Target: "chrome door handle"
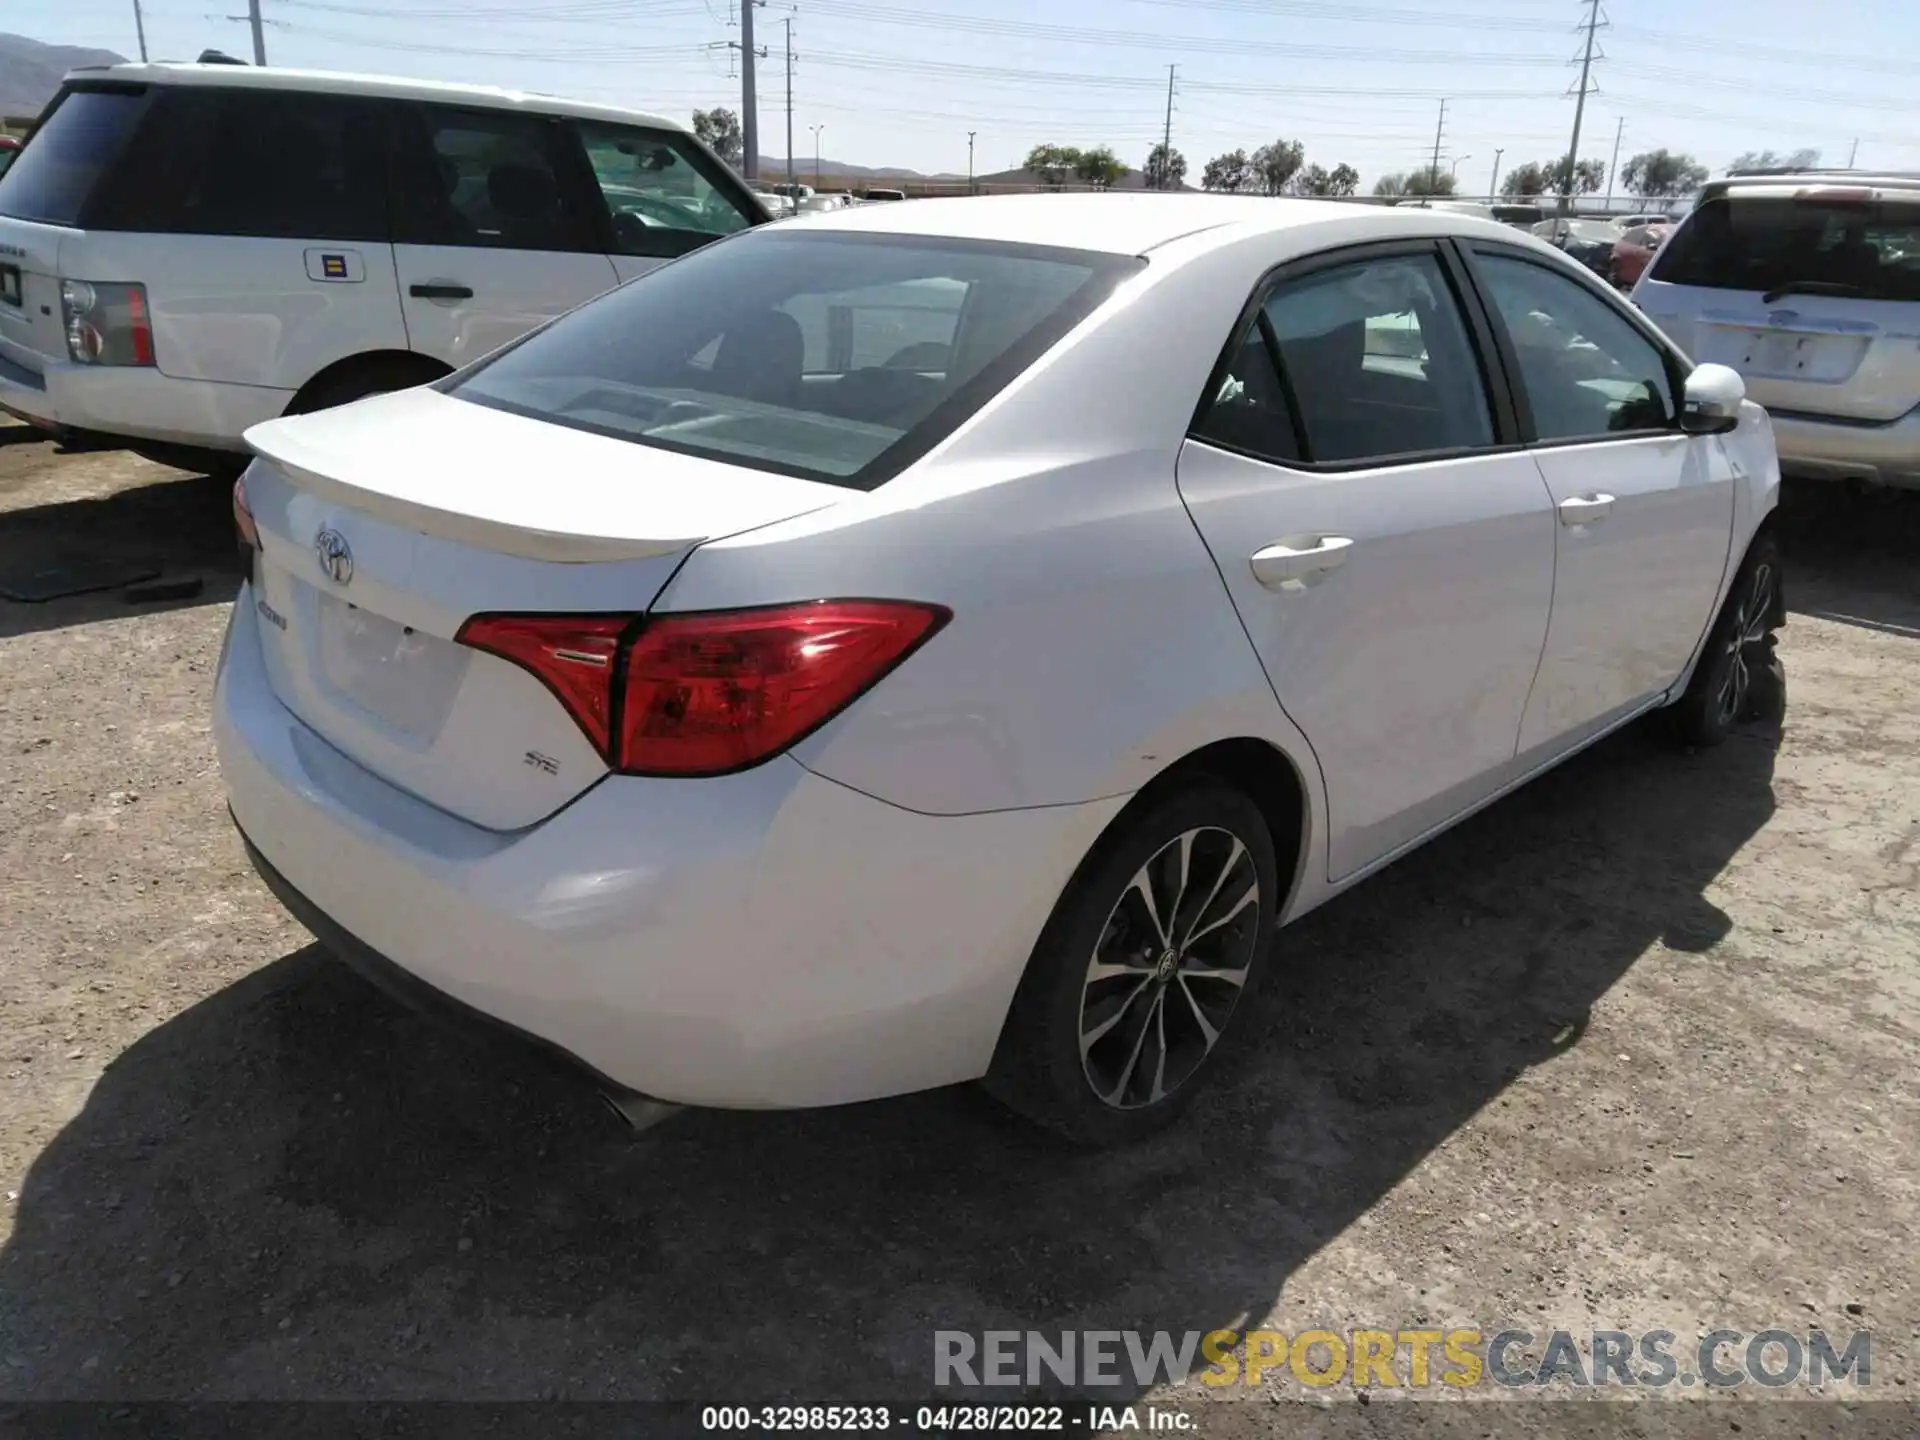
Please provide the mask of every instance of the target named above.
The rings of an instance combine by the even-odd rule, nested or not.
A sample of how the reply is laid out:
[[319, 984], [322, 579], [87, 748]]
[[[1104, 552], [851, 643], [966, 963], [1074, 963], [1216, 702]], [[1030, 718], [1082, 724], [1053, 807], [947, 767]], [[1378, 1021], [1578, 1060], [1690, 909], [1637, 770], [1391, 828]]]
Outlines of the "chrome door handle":
[[1560, 502], [1557, 507], [1561, 523], [1568, 526], [1581, 526], [1604, 520], [1610, 514], [1615, 501], [1615, 496], [1599, 492], [1592, 492], [1585, 495], [1571, 497]]
[[1350, 537], [1340, 536], [1295, 537], [1266, 546], [1249, 558], [1254, 578], [1266, 588], [1277, 589], [1290, 584], [1306, 584], [1314, 576], [1334, 569], [1343, 564], [1354, 542]]

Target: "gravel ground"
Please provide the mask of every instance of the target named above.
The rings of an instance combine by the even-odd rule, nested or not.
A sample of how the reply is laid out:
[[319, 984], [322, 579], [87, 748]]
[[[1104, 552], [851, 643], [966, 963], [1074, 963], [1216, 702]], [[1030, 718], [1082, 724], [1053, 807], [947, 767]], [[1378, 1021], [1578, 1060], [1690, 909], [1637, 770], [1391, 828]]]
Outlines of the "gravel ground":
[[[0, 1398], [829, 1400], [925, 1393], [935, 1329], [1485, 1328], [1874, 1330], [1873, 1396], [1904, 1402], [1917, 1393], [1920, 1090], [1920, 497], [1789, 496], [1788, 718], [1702, 755], [1673, 754], [1643, 728], [1615, 737], [1285, 932], [1283, 974], [1250, 1017], [1265, 1040], [1180, 1132], [1122, 1154], [1063, 1154], [963, 1090], [801, 1115], [690, 1113], [636, 1140], [575, 1088], [514, 1053], [446, 1034], [394, 1006], [320, 951], [256, 882], [225, 816], [207, 702], [235, 572], [224, 486], [111, 452], [75, 453], [0, 425], [0, 574], [75, 555], [202, 582], [197, 596], [130, 603], [119, 590], [42, 605], [0, 604], [0, 1360]], [[1241, 1394], [1205, 1407], [1206, 1434], [1260, 1428], [1281, 1412]], [[1749, 1433], [1769, 1433], [1805, 1406], [1746, 1405]], [[1266, 1398], [1304, 1393], [1278, 1370]]]

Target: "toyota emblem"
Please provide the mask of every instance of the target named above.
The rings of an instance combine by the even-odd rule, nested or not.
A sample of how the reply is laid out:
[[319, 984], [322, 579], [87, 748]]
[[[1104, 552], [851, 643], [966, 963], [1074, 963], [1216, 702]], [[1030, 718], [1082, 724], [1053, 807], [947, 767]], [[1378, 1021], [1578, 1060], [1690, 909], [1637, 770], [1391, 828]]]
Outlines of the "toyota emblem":
[[332, 528], [322, 528], [315, 538], [315, 550], [322, 570], [336, 583], [344, 585], [350, 582], [353, 574], [353, 560], [351, 550], [344, 536]]

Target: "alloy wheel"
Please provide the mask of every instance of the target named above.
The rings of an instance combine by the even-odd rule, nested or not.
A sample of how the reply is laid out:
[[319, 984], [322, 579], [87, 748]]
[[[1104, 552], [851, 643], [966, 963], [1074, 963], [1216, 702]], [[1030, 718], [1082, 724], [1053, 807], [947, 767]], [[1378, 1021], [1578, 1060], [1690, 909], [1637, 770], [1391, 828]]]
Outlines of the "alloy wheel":
[[1745, 708], [1752, 684], [1752, 671], [1748, 656], [1749, 648], [1763, 642], [1767, 634], [1774, 603], [1775, 576], [1772, 564], [1762, 563], [1756, 566], [1737, 604], [1729, 634], [1725, 642], [1726, 672], [1718, 696], [1719, 718], [1723, 724], [1731, 724], [1739, 719]]
[[1184, 1084], [1213, 1050], [1245, 988], [1255, 951], [1262, 908], [1258, 873], [1247, 847], [1231, 831], [1201, 826], [1174, 836], [1138, 869], [1110, 911], [1087, 968], [1080, 1004], [1079, 1041], [1084, 1077], [1102, 1102], [1117, 1109], [1136, 1109], [1158, 1103]]

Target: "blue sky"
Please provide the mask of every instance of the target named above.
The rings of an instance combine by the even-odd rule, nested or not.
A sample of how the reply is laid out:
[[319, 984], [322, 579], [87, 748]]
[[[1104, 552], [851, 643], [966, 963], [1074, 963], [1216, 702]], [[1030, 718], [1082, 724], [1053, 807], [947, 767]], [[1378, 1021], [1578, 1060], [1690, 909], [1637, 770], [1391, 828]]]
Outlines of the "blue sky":
[[[762, 153], [785, 155], [784, 20], [793, 20], [793, 151], [807, 170], [817, 124], [829, 159], [964, 173], [971, 129], [979, 174], [1014, 166], [1034, 143], [1107, 144], [1136, 166], [1163, 128], [1168, 64], [1177, 65], [1172, 134], [1196, 178], [1207, 156], [1285, 136], [1303, 141], [1310, 162], [1354, 164], [1366, 179], [1426, 162], [1441, 97], [1448, 99], [1441, 163], [1458, 162], [1462, 193], [1485, 193], [1499, 147], [1502, 167], [1566, 152], [1585, 5], [1574, 0], [1123, 0], [775, 0], [757, 11]], [[1717, 171], [1743, 150], [1818, 147], [1827, 164], [1843, 165], [1856, 138], [1861, 167], [1920, 168], [1920, 4], [1899, 0], [1611, 0], [1580, 152], [1608, 162], [1622, 118], [1621, 159], [1657, 146], [1688, 151]], [[693, 105], [738, 104], [736, 0], [261, 0], [270, 62], [507, 85], [616, 102], [684, 117]], [[132, 0], [8, 0], [2, 26], [44, 40], [136, 51]], [[244, 0], [142, 0], [153, 58], [190, 58], [206, 45], [248, 55], [248, 28], [220, 17], [244, 10]]]

